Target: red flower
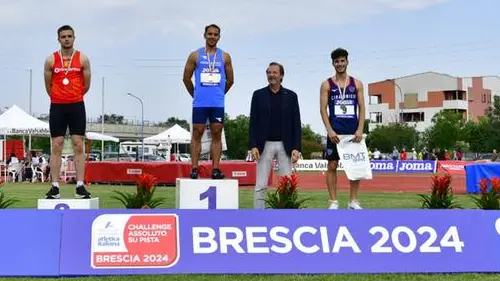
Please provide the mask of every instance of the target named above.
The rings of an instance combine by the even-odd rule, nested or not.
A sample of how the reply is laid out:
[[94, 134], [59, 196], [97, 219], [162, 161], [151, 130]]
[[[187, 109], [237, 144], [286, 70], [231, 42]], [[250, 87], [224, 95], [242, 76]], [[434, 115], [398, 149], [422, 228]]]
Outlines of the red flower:
[[491, 182], [492, 188], [495, 193], [498, 193], [500, 189], [500, 178], [496, 177], [493, 177], [491, 180]]
[[442, 177], [437, 176], [439, 175], [435, 175], [431, 177], [432, 181], [432, 192], [433, 194], [444, 195], [449, 193], [450, 187], [452, 179], [452, 178], [451, 174], [447, 173]]
[[156, 179], [153, 175], [146, 173], [139, 176], [137, 183], [138, 192], [140, 189], [144, 189], [148, 192], [150, 192], [152, 188], [156, 183]]
[[488, 193], [488, 188], [489, 180], [486, 178], [484, 178], [480, 180], [479, 186], [482, 194], [484, 194]]
[[297, 174], [293, 173], [290, 177], [290, 192], [293, 193], [297, 188], [299, 179]]

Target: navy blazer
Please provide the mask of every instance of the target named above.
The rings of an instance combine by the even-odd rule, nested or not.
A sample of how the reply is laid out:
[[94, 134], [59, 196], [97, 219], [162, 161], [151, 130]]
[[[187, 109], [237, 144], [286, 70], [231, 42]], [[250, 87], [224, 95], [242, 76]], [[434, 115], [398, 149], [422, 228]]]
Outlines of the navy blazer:
[[[266, 142], [270, 124], [271, 113], [270, 90], [269, 86], [254, 91], [251, 103], [249, 133], [249, 143], [250, 149], [256, 147], [261, 154]], [[302, 151], [302, 127], [298, 99], [296, 93], [283, 87], [281, 88], [282, 94], [282, 140], [286, 152], [289, 156], [293, 150]]]

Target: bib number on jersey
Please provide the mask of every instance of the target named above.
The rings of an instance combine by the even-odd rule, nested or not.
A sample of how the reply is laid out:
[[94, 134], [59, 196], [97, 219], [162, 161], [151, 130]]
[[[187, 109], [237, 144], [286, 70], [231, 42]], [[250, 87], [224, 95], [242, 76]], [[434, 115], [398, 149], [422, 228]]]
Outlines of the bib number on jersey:
[[213, 87], [219, 86], [220, 84], [221, 78], [221, 74], [219, 73], [201, 73], [200, 76], [200, 82], [202, 86]]

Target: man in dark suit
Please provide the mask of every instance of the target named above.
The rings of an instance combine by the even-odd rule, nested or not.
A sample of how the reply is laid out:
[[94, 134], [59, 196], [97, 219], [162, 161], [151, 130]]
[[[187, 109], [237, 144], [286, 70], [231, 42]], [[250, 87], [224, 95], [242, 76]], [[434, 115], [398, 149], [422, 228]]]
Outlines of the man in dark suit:
[[272, 162], [276, 158], [280, 175], [290, 175], [292, 171], [292, 163], [296, 163], [300, 157], [302, 134], [302, 127], [298, 99], [296, 93], [288, 89], [284, 88], [281, 84], [283, 80], [284, 72], [284, 68], [280, 63], [273, 62], [269, 64], [266, 72], [269, 85], [254, 92], [252, 97], [251, 106], [249, 130], [249, 140], [252, 158], [257, 161], [256, 182], [254, 198], [254, 208], [259, 209], [264, 209], [268, 180], [272, 166]]

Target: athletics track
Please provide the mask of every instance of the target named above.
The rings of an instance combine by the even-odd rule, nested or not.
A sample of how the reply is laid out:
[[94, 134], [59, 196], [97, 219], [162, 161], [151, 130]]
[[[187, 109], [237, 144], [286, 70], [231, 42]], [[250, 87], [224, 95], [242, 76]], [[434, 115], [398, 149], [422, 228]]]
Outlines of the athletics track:
[[[433, 174], [429, 173], [422, 174], [408, 173], [373, 173], [373, 180], [362, 180], [361, 183], [360, 192], [394, 192], [417, 193], [424, 193], [430, 191], [431, 185], [431, 178]], [[326, 190], [326, 173], [320, 172], [298, 172], [299, 178], [299, 189], [316, 190]], [[452, 186], [454, 194], [466, 194], [466, 188], [465, 175], [452, 175]], [[348, 190], [348, 180], [343, 172], [338, 172], [337, 181], [339, 186], [339, 190]], [[276, 173], [273, 179], [273, 187], [278, 181], [278, 176]]]

